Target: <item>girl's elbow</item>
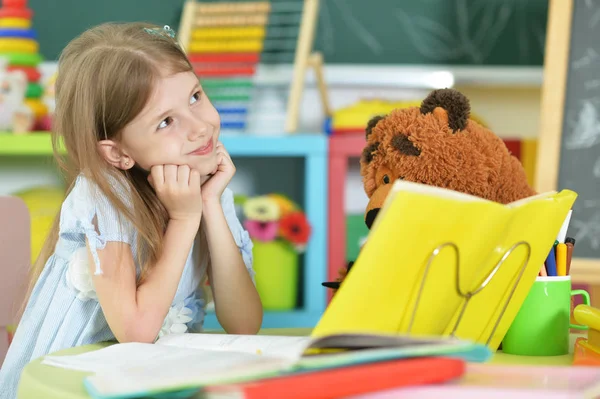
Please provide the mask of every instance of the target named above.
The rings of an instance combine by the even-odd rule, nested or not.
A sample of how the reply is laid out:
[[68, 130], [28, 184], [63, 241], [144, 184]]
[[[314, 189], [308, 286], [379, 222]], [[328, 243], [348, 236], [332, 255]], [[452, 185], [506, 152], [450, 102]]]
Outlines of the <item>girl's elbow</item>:
[[157, 332], [155, 328], [151, 328], [143, 323], [135, 322], [130, 322], [123, 326], [122, 330], [114, 333], [115, 337], [119, 343], [154, 343], [158, 335], [158, 330]]

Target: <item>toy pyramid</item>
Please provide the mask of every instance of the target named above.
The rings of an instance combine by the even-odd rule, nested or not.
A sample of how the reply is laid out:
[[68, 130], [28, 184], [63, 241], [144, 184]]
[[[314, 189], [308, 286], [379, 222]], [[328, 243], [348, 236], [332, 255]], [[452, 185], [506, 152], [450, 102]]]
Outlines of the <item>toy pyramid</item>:
[[8, 62], [8, 71], [15, 70], [21, 70], [26, 74], [28, 82], [24, 101], [25, 105], [31, 109], [35, 119], [33, 128], [39, 127], [40, 122], [47, 114], [48, 110], [42, 99], [44, 89], [40, 83], [41, 74], [37, 68], [42, 60], [36, 33], [32, 27], [32, 21], [33, 11], [27, 6], [27, 0], [3, 0], [0, 9], [0, 57], [6, 58]]

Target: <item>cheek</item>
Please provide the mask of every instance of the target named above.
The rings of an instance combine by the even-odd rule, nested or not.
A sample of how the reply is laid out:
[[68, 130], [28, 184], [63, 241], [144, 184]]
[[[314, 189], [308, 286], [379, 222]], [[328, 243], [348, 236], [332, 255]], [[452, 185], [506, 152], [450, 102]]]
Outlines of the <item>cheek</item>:
[[199, 116], [204, 122], [214, 126], [218, 128], [220, 125], [220, 116], [216, 109], [208, 99], [207, 99], [205, 104], [201, 107], [199, 107]]
[[211, 174], [216, 168], [218, 164], [218, 159], [216, 154], [213, 155], [199, 158], [194, 160], [189, 164], [190, 168], [194, 168], [200, 172], [201, 176], [205, 176]]

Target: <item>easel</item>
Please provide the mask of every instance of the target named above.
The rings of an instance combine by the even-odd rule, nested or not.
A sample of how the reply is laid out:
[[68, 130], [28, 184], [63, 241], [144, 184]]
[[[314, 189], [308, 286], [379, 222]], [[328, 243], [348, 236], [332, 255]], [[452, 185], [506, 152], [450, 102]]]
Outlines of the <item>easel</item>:
[[[293, 74], [289, 94], [285, 127], [286, 133], [293, 133], [297, 130], [306, 72], [309, 67], [314, 69], [316, 81], [325, 115], [332, 116], [323, 71], [323, 58], [321, 53], [313, 51], [314, 38], [318, 18], [319, 0], [304, 0], [302, 8], [293, 66]], [[212, 3], [203, 3], [196, 0], [186, 0], [183, 10], [178, 37], [185, 51], [189, 53], [193, 32], [196, 27], [209, 25], [213, 23], [217, 26], [264, 26], [268, 24], [270, 14], [273, 12], [271, 1]], [[212, 21], [207, 18], [207, 12], [214, 16]], [[278, 6], [286, 4], [277, 2]]]
[[[536, 191], [543, 192], [557, 189], [560, 162], [561, 142], [568, 71], [572, 24], [573, 9], [575, 0], [551, 0], [549, 4], [548, 25], [547, 29], [544, 68], [544, 77], [541, 100], [541, 113], [535, 183]], [[572, 261], [571, 274], [573, 283], [589, 284], [589, 292], [593, 306], [600, 308], [600, 261], [591, 259], [575, 258]]]

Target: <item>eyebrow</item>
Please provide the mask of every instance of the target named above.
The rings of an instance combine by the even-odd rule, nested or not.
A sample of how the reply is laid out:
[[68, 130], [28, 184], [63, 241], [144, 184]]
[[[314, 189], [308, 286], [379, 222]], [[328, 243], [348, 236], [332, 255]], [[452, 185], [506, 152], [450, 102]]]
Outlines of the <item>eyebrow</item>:
[[[160, 122], [166, 118], [166, 116], [172, 113], [172, 108], [169, 109], [163, 112], [158, 116], [157, 117], [152, 119], [152, 124], [156, 124], [156, 123]], [[192, 88], [189, 94], [190, 97], [195, 91], [202, 89], [198, 81]]]

